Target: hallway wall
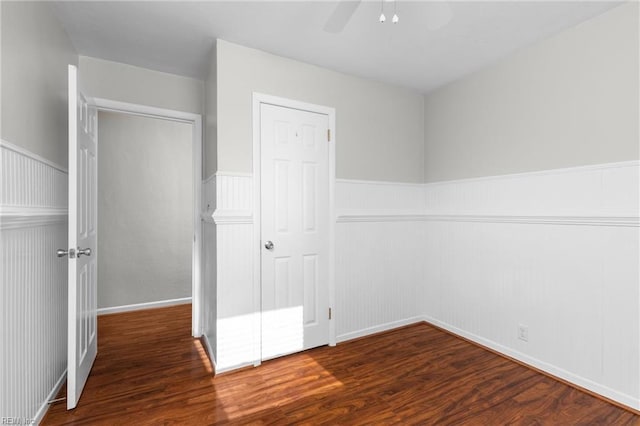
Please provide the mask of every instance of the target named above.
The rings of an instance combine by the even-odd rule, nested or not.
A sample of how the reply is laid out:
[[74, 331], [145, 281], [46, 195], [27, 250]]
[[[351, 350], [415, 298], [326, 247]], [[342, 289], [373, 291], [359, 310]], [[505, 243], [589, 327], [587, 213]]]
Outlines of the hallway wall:
[[190, 124], [120, 113], [100, 111], [98, 121], [99, 158], [98, 175], [98, 235], [98, 309], [191, 297], [192, 264], [191, 247], [193, 220], [193, 202], [192, 129]]

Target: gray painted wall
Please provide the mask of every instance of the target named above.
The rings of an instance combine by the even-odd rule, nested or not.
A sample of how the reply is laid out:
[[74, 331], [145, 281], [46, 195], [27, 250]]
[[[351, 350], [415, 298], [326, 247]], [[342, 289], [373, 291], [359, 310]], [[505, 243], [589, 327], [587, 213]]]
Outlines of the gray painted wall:
[[191, 253], [193, 197], [192, 182], [192, 130], [189, 124], [124, 114], [100, 111], [98, 121], [99, 160], [98, 177], [99, 187], [98, 216], [98, 307], [101, 308], [187, 297], [191, 296]]
[[80, 77], [83, 88], [90, 96], [95, 97], [180, 111], [201, 114], [204, 108], [204, 85], [202, 81], [186, 77], [151, 70], [130, 65], [84, 56], [79, 57]]
[[78, 57], [67, 35], [48, 4], [40, 2], [11, 2], [1, 1], [0, 5], [1, 11], [1, 103], [0, 132], [2, 139], [26, 149], [66, 168], [68, 161], [67, 137], [68, 131], [67, 117], [68, 64], [78, 64]]
[[204, 155], [204, 163], [203, 172], [204, 178], [208, 178], [217, 171], [217, 52], [215, 44], [210, 54], [208, 72], [205, 82], [205, 100], [204, 141], [203, 145]]
[[425, 97], [425, 181], [430, 182], [639, 159], [639, 65], [638, 2], [625, 4], [555, 36], [519, 51], [491, 67], [435, 91]]
[[218, 125], [217, 150], [217, 169], [221, 171], [250, 173], [252, 169], [252, 92], [258, 92], [336, 108], [336, 169], [337, 177], [344, 178], [412, 182], [423, 182], [424, 120], [422, 95], [405, 89], [355, 77], [219, 40], [217, 44], [217, 72], [218, 90], [217, 121]]

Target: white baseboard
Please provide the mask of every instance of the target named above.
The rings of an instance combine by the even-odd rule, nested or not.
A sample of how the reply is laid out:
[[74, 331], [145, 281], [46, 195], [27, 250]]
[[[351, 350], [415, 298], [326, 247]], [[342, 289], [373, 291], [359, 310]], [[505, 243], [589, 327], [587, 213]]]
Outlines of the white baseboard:
[[63, 373], [58, 380], [54, 386], [41, 406], [36, 413], [33, 419], [34, 423], [32, 424], [40, 424], [47, 412], [50, 406], [49, 401], [53, 400], [59, 392], [64, 384], [66, 380], [67, 374], [66, 368]]
[[428, 316], [424, 316], [423, 320], [428, 323], [448, 331], [455, 335], [462, 337], [498, 352], [551, 375], [571, 383], [636, 410], [640, 409], [640, 400], [609, 388], [555, 366], [497, 343], [493, 341], [463, 330]]
[[338, 343], [362, 337], [381, 332], [390, 330], [412, 324], [422, 322], [425, 320], [422, 316], [418, 316], [405, 319], [382, 324], [348, 333], [338, 335], [336, 339]]
[[126, 312], [133, 311], [171, 306], [192, 303], [192, 297], [186, 297], [184, 298], [180, 298], [134, 304], [111, 307], [103, 308], [98, 308], [98, 315], [102, 315], [109, 314]]
[[216, 375], [218, 375], [224, 373], [233, 372], [231, 371], [237, 370], [248, 367], [256, 367], [260, 365], [260, 363], [257, 364], [252, 361], [253, 362], [244, 362], [240, 364], [236, 365], [219, 368], [216, 369]]

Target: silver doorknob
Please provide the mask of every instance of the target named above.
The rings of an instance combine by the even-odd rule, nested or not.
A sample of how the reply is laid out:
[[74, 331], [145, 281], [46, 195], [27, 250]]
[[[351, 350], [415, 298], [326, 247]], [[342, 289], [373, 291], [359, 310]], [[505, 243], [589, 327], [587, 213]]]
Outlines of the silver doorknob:
[[82, 249], [78, 247], [77, 251], [77, 255], [78, 259], [81, 255], [90, 256], [91, 254], [91, 249], [89, 248]]
[[268, 250], [272, 250], [274, 247], [274, 245], [272, 241], [267, 241], [265, 244], [265, 248]]
[[67, 250], [61, 249], [57, 249], [56, 253], [59, 258], [69, 255], [70, 258], [74, 258], [75, 250], [73, 249]]

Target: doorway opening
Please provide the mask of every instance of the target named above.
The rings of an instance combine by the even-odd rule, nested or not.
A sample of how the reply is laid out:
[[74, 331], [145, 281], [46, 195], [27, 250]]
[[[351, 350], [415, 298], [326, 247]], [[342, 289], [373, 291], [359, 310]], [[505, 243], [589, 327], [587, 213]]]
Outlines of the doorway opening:
[[200, 115], [102, 99], [92, 99], [98, 110], [98, 142], [100, 151], [98, 173], [99, 200], [98, 204], [99, 244], [98, 292], [99, 314], [120, 312], [189, 303], [192, 305], [192, 336], [201, 337], [201, 286], [200, 282], [201, 232], [202, 133]]

